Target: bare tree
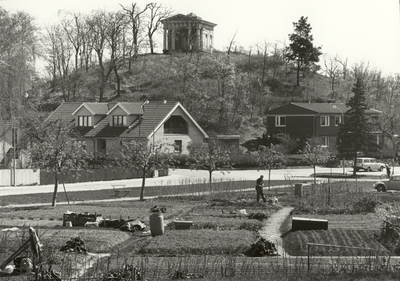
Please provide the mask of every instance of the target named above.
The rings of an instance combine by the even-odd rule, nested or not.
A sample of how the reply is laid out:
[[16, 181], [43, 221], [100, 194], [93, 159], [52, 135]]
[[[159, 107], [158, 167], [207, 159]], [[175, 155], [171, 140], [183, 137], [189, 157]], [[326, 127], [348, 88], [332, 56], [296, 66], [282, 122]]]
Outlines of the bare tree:
[[330, 85], [332, 93], [332, 99], [336, 98], [335, 97], [335, 85], [338, 81], [338, 79], [342, 73], [342, 70], [337, 58], [337, 56], [333, 57], [332, 57], [328, 55], [323, 55], [324, 61], [324, 71], [329, 78], [330, 80]]
[[231, 39], [229, 43], [229, 45], [227, 51], [228, 59], [229, 57], [229, 56], [235, 43], [236, 43], [235, 40], [236, 34], [237, 36], [237, 30]]
[[345, 79], [346, 81], [348, 74], [348, 58], [344, 59], [344, 60], [340, 58], [337, 56], [335, 57], [338, 63], [341, 64], [342, 68], [342, 72], [341, 70], [343, 76], [342, 76], [344, 81]]
[[162, 4], [152, 3], [151, 3], [147, 5], [147, 6], [150, 12], [150, 13], [147, 26], [147, 34], [149, 42], [150, 50], [151, 54], [154, 54], [154, 46], [153, 35], [158, 31], [160, 27], [162, 22], [161, 23], [162, 20], [167, 18], [172, 14], [172, 10], [169, 9], [162, 6]]
[[47, 33], [44, 41], [47, 48], [46, 50], [48, 55], [46, 57], [47, 62], [48, 60], [50, 70], [52, 77], [52, 90], [55, 91], [59, 89], [62, 92], [64, 101], [70, 101], [72, 88], [71, 83], [71, 68], [70, 70], [72, 55], [73, 57], [73, 50], [72, 46], [68, 40], [67, 41], [66, 35], [63, 31], [60, 26], [55, 25], [47, 29]]
[[122, 60], [123, 34], [125, 20], [124, 15], [118, 12], [115, 13], [102, 11], [98, 11], [91, 15], [89, 22], [92, 31], [91, 35], [93, 42], [93, 48], [97, 55], [99, 70], [99, 101], [103, 101], [106, 88], [108, 82], [112, 71], [116, 72], [116, 69], [120, 67], [119, 63]]
[[[121, 5], [122, 9], [125, 11], [125, 15], [128, 16], [129, 24], [131, 31], [132, 41], [132, 45], [130, 51], [129, 50], [130, 57], [135, 57], [138, 55], [139, 51], [139, 47], [141, 43], [142, 40], [141, 33], [143, 30], [142, 23], [144, 15], [144, 14], [148, 8], [147, 4], [142, 10], [138, 7], [136, 3], [132, 3], [130, 8], [125, 7]], [[131, 71], [131, 65], [129, 62], [129, 71]]]

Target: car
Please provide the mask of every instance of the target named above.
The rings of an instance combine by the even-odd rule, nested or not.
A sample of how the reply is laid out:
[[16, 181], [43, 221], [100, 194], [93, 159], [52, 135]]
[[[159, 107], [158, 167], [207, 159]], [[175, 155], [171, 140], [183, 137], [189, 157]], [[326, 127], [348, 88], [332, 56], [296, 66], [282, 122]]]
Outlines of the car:
[[357, 158], [356, 165], [356, 171], [364, 170], [365, 171], [370, 172], [374, 170], [379, 171], [383, 171], [385, 167], [385, 164], [381, 162], [378, 161], [374, 158], [360, 157], [362, 158]]
[[379, 192], [384, 192], [390, 190], [399, 190], [400, 192], [400, 175], [393, 175], [389, 178], [391, 179], [382, 180], [375, 183], [373, 187]]

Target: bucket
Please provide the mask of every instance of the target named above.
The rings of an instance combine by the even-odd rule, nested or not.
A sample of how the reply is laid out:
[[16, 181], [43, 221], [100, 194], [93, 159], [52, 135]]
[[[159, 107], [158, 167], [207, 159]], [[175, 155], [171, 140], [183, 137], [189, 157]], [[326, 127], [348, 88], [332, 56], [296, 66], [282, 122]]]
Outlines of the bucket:
[[66, 221], [65, 223], [66, 227], [72, 227], [72, 222], [70, 221]]
[[158, 213], [152, 213], [150, 216], [150, 231], [152, 236], [164, 235], [164, 227], [163, 214], [160, 212], [156, 212]]

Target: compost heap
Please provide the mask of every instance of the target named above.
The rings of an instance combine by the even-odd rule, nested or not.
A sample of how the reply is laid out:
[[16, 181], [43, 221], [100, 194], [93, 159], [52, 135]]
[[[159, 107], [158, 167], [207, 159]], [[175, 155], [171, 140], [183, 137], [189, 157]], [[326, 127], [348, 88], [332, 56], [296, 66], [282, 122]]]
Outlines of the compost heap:
[[248, 256], [254, 257], [269, 256], [274, 256], [278, 255], [277, 249], [275, 245], [271, 242], [261, 237], [256, 242], [251, 245], [251, 247], [248, 252]]
[[67, 252], [71, 252], [86, 253], [87, 251], [86, 247], [85, 242], [82, 238], [78, 236], [79, 237], [72, 238], [68, 241], [66, 243], [60, 250], [61, 251]]

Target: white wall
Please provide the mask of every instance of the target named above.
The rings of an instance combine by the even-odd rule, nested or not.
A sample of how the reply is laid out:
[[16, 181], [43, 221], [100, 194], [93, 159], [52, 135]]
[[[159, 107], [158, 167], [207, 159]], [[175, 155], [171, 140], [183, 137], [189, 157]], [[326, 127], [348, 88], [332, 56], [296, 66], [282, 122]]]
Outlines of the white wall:
[[[15, 180], [16, 178], [15, 184], [16, 186], [25, 185], [39, 185], [40, 183], [40, 171], [39, 169], [35, 170], [29, 169], [15, 169]], [[0, 172], [0, 186], [13, 186], [13, 176], [14, 170], [12, 169], [1, 169]]]

